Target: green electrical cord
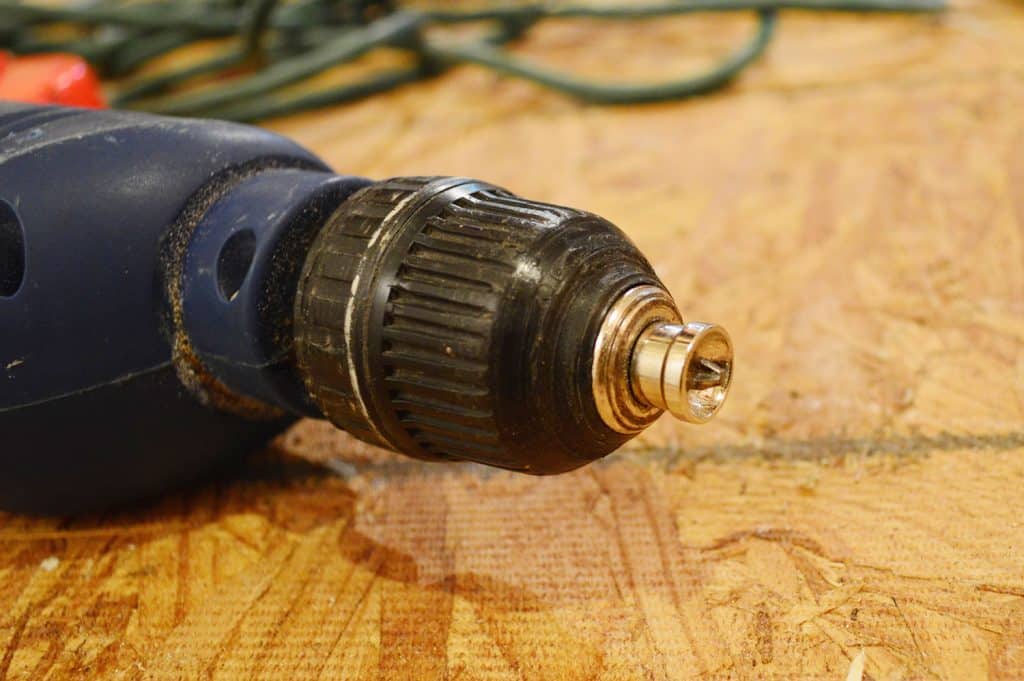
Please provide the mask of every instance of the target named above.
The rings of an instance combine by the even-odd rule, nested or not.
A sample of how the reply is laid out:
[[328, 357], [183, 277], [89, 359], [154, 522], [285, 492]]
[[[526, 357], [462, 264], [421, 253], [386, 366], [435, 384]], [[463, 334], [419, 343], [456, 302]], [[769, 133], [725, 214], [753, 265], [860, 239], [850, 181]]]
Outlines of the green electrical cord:
[[[226, 41], [226, 49], [182, 67], [168, 67], [123, 81], [112, 105], [176, 115], [204, 116], [249, 121], [361, 98], [434, 76], [455, 65], [473, 63], [506, 75], [531, 81], [589, 103], [626, 104], [680, 99], [721, 88], [762, 55], [772, 39], [778, 10], [837, 11], [867, 13], [936, 13], [946, 8], [946, 0], [685, 0], [617, 5], [590, 5], [531, 3], [484, 5], [474, 9], [454, 10], [400, 6], [391, 0], [107, 0], [65, 6], [10, 0], [0, 0], [0, 47], [19, 54], [58, 51], [77, 53], [92, 63], [103, 77], [124, 79], [168, 53], [201, 41]], [[545, 68], [513, 55], [504, 48], [539, 22], [573, 18], [632, 20], [673, 16], [701, 12], [755, 12], [759, 24], [747, 43], [703, 72], [658, 83], [604, 83]], [[361, 80], [309, 91], [298, 84], [380, 48], [397, 49], [413, 56], [409, 66], [384, 70]], [[483, 38], [470, 41], [433, 39], [426, 32], [432, 26], [472, 23], [490, 23], [494, 29]]]

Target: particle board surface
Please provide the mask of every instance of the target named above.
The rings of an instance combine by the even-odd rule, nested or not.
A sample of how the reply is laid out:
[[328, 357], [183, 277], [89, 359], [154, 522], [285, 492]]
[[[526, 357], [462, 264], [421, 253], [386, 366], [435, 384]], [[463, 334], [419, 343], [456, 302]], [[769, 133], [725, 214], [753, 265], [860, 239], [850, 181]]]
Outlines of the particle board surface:
[[[944, 18], [784, 14], [768, 55], [726, 92], [682, 103], [622, 108], [590, 107], [471, 67], [367, 102], [271, 122], [345, 171], [377, 177], [405, 174], [458, 174], [482, 177], [527, 196], [587, 208], [620, 224], [649, 256], [688, 317], [719, 322], [731, 330], [737, 349], [737, 376], [731, 400], [717, 422], [697, 429], [663, 420], [620, 453], [578, 472], [539, 480], [467, 465], [429, 465], [374, 450], [312, 421], [301, 424], [234, 476], [129, 512], [51, 521], [0, 514], [0, 679], [90, 678], [343, 679], [847, 679], [879, 679], [1024, 679], [1024, 68], [1024, 4], [960, 1]], [[531, 54], [599, 74], [669, 74], [727, 50], [751, 30], [746, 18], [699, 17], [614, 28], [582, 23], [546, 28], [530, 39]]]

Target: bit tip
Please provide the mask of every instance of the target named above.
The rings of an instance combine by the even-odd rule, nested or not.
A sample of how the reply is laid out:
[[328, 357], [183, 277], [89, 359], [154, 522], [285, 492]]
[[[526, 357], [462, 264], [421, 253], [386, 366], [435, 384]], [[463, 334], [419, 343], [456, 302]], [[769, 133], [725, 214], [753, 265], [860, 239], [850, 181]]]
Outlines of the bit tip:
[[655, 322], [642, 333], [634, 349], [632, 361], [633, 384], [643, 400], [658, 408], [665, 410], [682, 420], [694, 423], [704, 423], [711, 419], [724, 403], [731, 383], [733, 362], [733, 347], [728, 334], [721, 326], [699, 322], [677, 323], [669, 322]]

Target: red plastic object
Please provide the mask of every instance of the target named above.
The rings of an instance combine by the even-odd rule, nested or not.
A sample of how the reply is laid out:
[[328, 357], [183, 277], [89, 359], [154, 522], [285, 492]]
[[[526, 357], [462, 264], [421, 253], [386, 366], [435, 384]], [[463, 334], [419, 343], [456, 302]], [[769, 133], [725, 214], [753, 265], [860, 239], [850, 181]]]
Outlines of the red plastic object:
[[43, 104], [53, 104], [101, 109], [105, 104], [98, 79], [87, 62], [76, 55], [57, 53], [16, 57], [8, 53], [0, 52], [0, 100], [10, 100]]

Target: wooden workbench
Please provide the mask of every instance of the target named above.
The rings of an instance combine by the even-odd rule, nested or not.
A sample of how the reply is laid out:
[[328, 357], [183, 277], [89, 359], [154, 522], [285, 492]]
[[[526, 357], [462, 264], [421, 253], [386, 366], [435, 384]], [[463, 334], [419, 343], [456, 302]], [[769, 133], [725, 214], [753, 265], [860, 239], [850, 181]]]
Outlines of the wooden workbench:
[[[592, 108], [473, 68], [366, 102], [271, 123], [346, 171], [378, 177], [400, 174], [462, 174], [484, 177], [525, 195], [594, 210], [622, 226], [648, 254], [687, 315], [725, 324], [737, 344], [738, 370], [731, 401], [715, 424], [695, 429], [664, 420], [621, 453], [572, 474], [539, 480], [467, 465], [429, 465], [370, 449], [318, 423], [304, 423], [233, 478], [117, 515], [57, 521], [0, 516], [0, 678], [572, 679], [813, 678], [862, 678], [1021, 678], [1024, 670], [1024, 4], [960, 0], [943, 19], [783, 14], [776, 42], [764, 60], [726, 92], [682, 103], [630, 108]], [[531, 53], [601, 73], [668, 74], [728, 50], [752, 28], [746, 18], [706, 17], [597, 30], [585, 23], [546, 28], [530, 40]]]

